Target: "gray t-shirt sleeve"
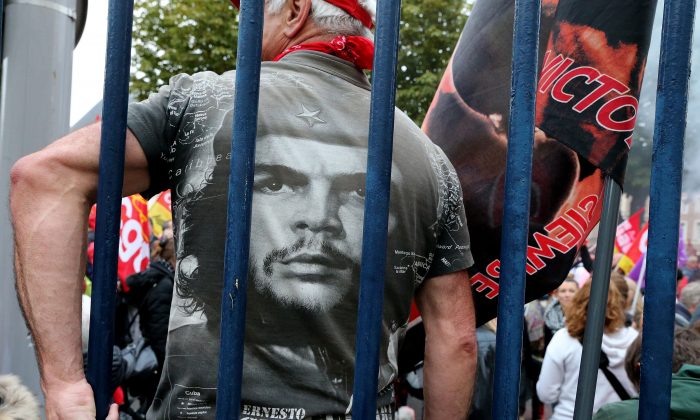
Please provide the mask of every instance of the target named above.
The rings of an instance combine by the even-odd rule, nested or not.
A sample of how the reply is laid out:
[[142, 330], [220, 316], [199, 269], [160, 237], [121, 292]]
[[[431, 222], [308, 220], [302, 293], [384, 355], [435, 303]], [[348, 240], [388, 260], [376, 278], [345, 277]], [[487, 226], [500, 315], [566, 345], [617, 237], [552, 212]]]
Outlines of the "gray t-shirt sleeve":
[[182, 95], [172, 95], [184, 85], [188, 83], [189, 75], [179, 75], [172, 78], [169, 85], [162, 86], [157, 93], [153, 93], [144, 101], [130, 104], [128, 109], [127, 126], [134, 134], [141, 146], [147, 159], [150, 178], [150, 185], [148, 189], [140, 194], [148, 198], [171, 187], [168, 182], [168, 171], [172, 160], [171, 147], [175, 141], [182, 117], [186, 108], [186, 101], [178, 100], [172, 100], [176, 97], [181, 98]]
[[442, 151], [436, 146], [437, 151], [434, 155], [439, 164], [434, 165], [439, 186], [439, 193], [437, 239], [431, 266], [426, 277], [428, 278], [449, 274], [466, 269], [473, 265], [474, 261], [471, 253], [470, 240], [467, 224], [461, 185], [454, 168]]

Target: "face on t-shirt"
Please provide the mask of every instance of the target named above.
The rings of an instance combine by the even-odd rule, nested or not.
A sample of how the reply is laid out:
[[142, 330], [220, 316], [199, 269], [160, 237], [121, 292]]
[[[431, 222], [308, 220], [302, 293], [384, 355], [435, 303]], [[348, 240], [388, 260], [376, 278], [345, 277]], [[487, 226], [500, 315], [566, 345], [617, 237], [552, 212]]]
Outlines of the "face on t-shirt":
[[[337, 305], [352, 289], [360, 263], [365, 192], [367, 148], [319, 142], [315, 140], [276, 136], [266, 136], [258, 140], [257, 146], [253, 192], [252, 228], [250, 249], [252, 281], [258, 291], [287, 306], [314, 311], [327, 311]], [[391, 181], [399, 182], [401, 175], [394, 167]], [[394, 217], [390, 217], [390, 231], [395, 224]]]

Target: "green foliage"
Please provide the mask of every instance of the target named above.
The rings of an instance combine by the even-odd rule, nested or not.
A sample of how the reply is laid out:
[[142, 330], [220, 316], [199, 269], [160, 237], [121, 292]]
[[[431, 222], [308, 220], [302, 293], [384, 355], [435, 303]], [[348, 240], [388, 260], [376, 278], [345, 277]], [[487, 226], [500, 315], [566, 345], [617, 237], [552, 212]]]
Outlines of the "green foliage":
[[403, 110], [420, 126], [430, 105], [451, 55], [466, 22], [471, 5], [463, 0], [406, 0], [403, 2], [400, 33], [400, 45], [398, 62], [396, 106]]
[[237, 13], [228, 0], [136, 0], [134, 18], [133, 45], [134, 52], [132, 63], [137, 70], [131, 81], [131, 91], [139, 99], [143, 99], [160, 86], [167, 83], [170, 77], [180, 73], [193, 73], [206, 70], [222, 73], [235, 68], [238, 25]]
[[[137, 70], [131, 81], [131, 92], [139, 99], [143, 99], [178, 73], [191, 73], [206, 70], [222, 73], [235, 67], [237, 36], [237, 13], [228, 0], [136, 0], [133, 38], [134, 52], [133, 66]], [[464, 0], [404, 0], [402, 11], [396, 105], [407, 113], [417, 124], [421, 123], [430, 104], [471, 8]]]

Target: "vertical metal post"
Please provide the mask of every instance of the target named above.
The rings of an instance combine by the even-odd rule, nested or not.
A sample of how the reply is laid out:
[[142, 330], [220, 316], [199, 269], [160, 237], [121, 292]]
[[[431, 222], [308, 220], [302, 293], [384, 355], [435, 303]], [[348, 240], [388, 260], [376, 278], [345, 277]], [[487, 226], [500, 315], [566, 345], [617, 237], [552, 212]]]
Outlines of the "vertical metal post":
[[216, 416], [218, 420], [238, 420], [240, 415], [242, 382], [247, 281], [249, 255], [251, 213], [255, 158], [255, 144], [257, 129], [257, 118], [262, 45], [262, 32], [264, 16], [264, 2], [255, 0], [242, 0], [241, 5], [236, 72], [231, 166], [229, 178], [227, 229], [224, 268], [224, 288], [222, 296], [220, 343]]
[[114, 336], [114, 311], [116, 295], [116, 286], [120, 220], [125, 148], [127, 109], [131, 51], [131, 38], [133, 14], [133, 0], [110, 0], [109, 4], [103, 115], [100, 156], [99, 180], [97, 202], [95, 259], [92, 295], [88, 363], [88, 380], [94, 391], [98, 419], [106, 419], [111, 399], [111, 370]]
[[530, 193], [534, 129], [539, 31], [541, 0], [516, 0], [515, 7], [509, 131], [501, 253], [500, 290], [498, 308], [499, 327], [497, 331], [496, 373], [494, 383], [494, 395], [502, 396], [493, 400], [492, 417], [499, 419], [514, 419], [518, 417], [518, 405], [524, 307], [526, 254], [530, 201]]
[[0, 183], [0, 197], [4, 197], [0, 210], [0, 276], [0, 338], [0, 374], [11, 372], [18, 375], [27, 386], [38, 396], [42, 395], [35, 353], [16, 296], [13, 279], [13, 239], [9, 226], [10, 214], [6, 199], [9, 195], [9, 170], [20, 157], [37, 151], [69, 131], [72, 60], [75, 24], [70, 11], [75, 8], [75, 0], [52, 0], [51, 4], [60, 6], [56, 8], [40, 7], [34, 4], [14, 0], [0, 0], [3, 5], [4, 20], [2, 29], [0, 98]]
[[363, 240], [356, 340], [356, 364], [354, 378], [352, 411], [353, 418], [362, 419], [376, 418], [379, 354], [383, 308], [384, 276], [385, 272], [393, 139], [397, 59], [401, 0], [379, 0], [377, 6], [376, 52], [374, 60], [369, 132], [365, 207], [364, 212]]
[[688, 87], [690, 72], [690, 60], [695, 4], [695, 0], [665, 0], [657, 95], [650, 192], [650, 217], [648, 237], [646, 297], [644, 311], [643, 341], [641, 365], [641, 384], [639, 418], [643, 420], [668, 419], [670, 414], [671, 382], [674, 323], [674, 307], [676, 287], [676, 265], [678, 245], [684, 133], [686, 125]]
[[610, 177], [606, 176], [603, 195], [603, 207], [599, 229], [599, 233], [593, 270], [593, 275], [585, 329], [574, 413], [574, 419], [579, 420], [592, 418], [594, 400], [598, 375], [600, 355], [605, 318], [614, 245], [621, 192], [621, 187]]

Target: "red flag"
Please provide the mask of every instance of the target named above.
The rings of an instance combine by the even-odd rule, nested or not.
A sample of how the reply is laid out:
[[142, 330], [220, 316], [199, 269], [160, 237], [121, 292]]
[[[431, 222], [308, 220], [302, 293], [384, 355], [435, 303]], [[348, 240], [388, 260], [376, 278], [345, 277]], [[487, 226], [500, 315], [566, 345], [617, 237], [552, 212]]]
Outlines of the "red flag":
[[161, 236], [163, 229], [163, 224], [167, 221], [172, 221], [171, 200], [171, 190], [167, 190], [160, 193], [156, 198], [149, 201], [148, 215], [151, 221], [151, 225], [153, 230], [153, 234], [157, 237]]
[[150, 253], [149, 242], [149, 228], [147, 202], [144, 198], [137, 194], [122, 199], [118, 274], [124, 290], [128, 292], [128, 288], [126, 285], [126, 278], [130, 275], [145, 270], [148, 265]]
[[647, 234], [648, 224], [645, 224], [630, 247], [628, 251], [620, 260], [617, 266], [622, 269], [625, 273], [629, 273], [638, 261], [643, 257], [646, 252], [647, 246]]
[[[118, 276], [124, 291], [129, 292], [126, 283], [126, 278], [131, 274], [145, 270], [149, 263], [150, 254], [149, 239], [150, 232], [148, 218], [147, 201], [138, 194], [122, 198], [120, 232], [120, 240], [118, 258]], [[91, 229], [95, 230], [96, 206], [92, 206], [89, 218], [89, 225]], [[88, 255], [90, 262], [94, 264], [92, 257], [93, 254], [89, 248]]]
[[624, 254], [627, 253], [633, 244], [640, 230], [640, 226], [641, 216], [644, 210], [645, 209], [641, 209], [626, 220], [617, 226], [616, 233], [615, 244], [618, 250]]

